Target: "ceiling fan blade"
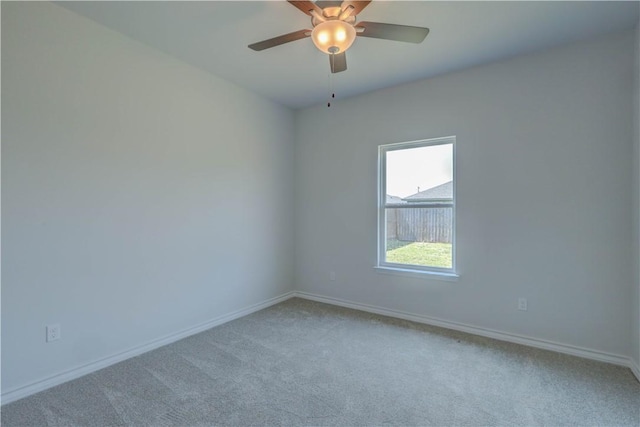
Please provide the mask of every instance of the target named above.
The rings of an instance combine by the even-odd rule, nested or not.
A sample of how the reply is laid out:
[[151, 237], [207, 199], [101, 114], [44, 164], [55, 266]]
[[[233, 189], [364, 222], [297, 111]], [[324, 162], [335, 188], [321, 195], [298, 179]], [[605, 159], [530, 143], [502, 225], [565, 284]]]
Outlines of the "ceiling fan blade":
[[344, 71], [347, 69], [346, 58], [346, 52], [337, 54], [329, 55], [330, 65], [332, 73], [336, 73]]
[[311, 16], [311, 11], [314, 10], [322, 17], [322, 9], [314, 3], [310, 1], [303, 0], [299, 1], [288, 0], [288, 4], [289, 3], [297, 8], [307, 15]]
[[357, 15], [366, 7], [371, 3], [371, 0], [346, 0], [341, 4], [341, 8], [344, 12], [349, 6], [353, 7], [349, 16], [353, 16]]
[[311, 30], [300, 30], [295, 32], [290, 33], [266, 40], [251, 44], [247, 47], [255, 51], [259, 51], [270, 48], [290, 42], [302, 39], [310, 36]]
[[358, 36], [406, 42], [415, 43], [420, 43], [425, 39], [429, 32], [428, 28], [383, 23], [369, 22], [359, 22], [356, 26], [356, 30], [359, 28], [364, 28], [364, 31], [356, 33]]

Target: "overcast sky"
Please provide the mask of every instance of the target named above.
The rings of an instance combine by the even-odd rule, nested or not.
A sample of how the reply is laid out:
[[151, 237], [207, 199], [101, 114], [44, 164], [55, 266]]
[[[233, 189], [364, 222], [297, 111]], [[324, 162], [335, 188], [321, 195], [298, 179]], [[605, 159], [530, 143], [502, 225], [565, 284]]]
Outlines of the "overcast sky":
[[388, 151], [386, 159], [387, 184], [386, 193], [393, 196], [406, 197], [418, 192], [418, 187], [422, 191], [453, 180], [453, 148], [451, 144], [440, 145], [393, 151]]

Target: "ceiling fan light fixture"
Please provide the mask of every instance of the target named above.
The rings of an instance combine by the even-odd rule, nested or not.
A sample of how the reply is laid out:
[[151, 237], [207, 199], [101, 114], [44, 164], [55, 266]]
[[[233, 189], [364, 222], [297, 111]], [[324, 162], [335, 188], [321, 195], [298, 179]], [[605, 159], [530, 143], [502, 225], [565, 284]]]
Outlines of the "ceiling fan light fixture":
[[328, 20], [315, 26], [311, 34], [312, 41], [319, 50], [327, 54], [343, 53], [351, 46], [356, 37], [356, 31], [351, 24], [338, 20]]

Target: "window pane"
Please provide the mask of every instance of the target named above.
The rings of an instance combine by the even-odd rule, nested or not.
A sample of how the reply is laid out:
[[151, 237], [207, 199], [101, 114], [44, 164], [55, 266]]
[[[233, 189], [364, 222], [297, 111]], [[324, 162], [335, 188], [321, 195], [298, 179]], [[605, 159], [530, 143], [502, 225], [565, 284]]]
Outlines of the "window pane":
[[415, 265], [432, 267], [453, 268], [452, 246], [453, 238], [453, 208], [448, 208], [385, 208], [386, 232], [385, 261], [391, 263]]
[[455, 229], [454, 164], [454, 152], [455, 136], [380, 146], [380, 170], [384, 175], [379, 177], [381, 201], [379, 221], [379, 232], [378, 265], [385, 267], [400, 267], [408, 269], [446, 273], [455, 272], [455, 249], [454, 233]]
[[[420, 197], [420, 193], [453, 181], [453, 144], [448, 144], [427, 146], [388, 151], [386, 155], [386, 195], [402, 199], [409, 197], [414, 201]], [[430, 199], [439, 198], [447, 198], [437, 192], [432, 191], [428, 195]], [[447, 197], [452, 198], [451, 192]]]

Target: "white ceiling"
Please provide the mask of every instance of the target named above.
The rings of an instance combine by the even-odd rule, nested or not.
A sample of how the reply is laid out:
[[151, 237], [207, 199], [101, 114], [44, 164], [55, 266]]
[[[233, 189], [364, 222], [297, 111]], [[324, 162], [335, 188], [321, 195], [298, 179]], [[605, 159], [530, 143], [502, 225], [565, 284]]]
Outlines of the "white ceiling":
[[[474, 2], [374, 1], [358, 15], [358, 20], [429, 27], [431, 31], [425, 41], [420, 45], [359, 37], [347, 52], [348, 71], [332, 75], [336, 97], [341, 98], [427, 77], [602, 34], [633, 28], [638, 21], [639, 5], [637, 1], [549, 2]], [[311, 28], [309, 17], [284, 1], [109, 2], [88, 1], [84, 2], [62, 2], [58, 4], [191, 64], [260, 94], [285, 106], [295, 109], [327, 101], [329, 82], [329, 65], [327, 56], [316, 49], [308, 38], [259, 52], [248, 49], [248, 44], [305, 28]]]

